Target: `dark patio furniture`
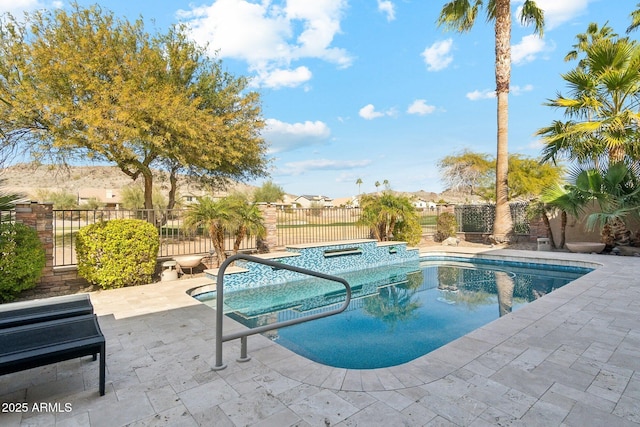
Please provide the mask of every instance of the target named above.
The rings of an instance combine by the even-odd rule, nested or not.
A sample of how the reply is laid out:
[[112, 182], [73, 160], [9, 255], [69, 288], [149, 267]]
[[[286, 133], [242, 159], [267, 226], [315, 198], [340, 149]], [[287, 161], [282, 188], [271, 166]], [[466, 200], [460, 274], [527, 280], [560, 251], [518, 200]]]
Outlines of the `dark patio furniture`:
[[88, 294], [72, 295], [12, 303], [0, 304], [0, 329], [8, 328], [23, 325], [39, 322], [81, 315], [92, 314], [93, 308]]
[[0, 375], [16, 372], [88, 355], [92, 355], [95, 361], [100, 352], [99, 383], [99, 392], [101, 396], [105, 394], [106, 343], [95, 314], [91, 314], [17, 326], [10, 328], [0, 329]]

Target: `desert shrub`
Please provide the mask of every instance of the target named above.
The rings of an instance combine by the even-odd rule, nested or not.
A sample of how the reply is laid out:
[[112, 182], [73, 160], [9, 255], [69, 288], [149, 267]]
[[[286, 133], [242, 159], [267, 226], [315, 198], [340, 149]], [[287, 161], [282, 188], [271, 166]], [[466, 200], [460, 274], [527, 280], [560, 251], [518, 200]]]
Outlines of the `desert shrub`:
[[21, 223], [6, 223], [0, 225], [0, 302], [5, 302], [13, 300], [23, 291], [35, 287], [42, 273], [45, 263], [45, 252], [35, 230]]
[[438, 218], [436, 228], [436, 232], [434, 236], [434, 241], [441, 242], [450, 237], [456, 237], [457, 227], [457, 223], [455, 215], [451, 213], [446, 212], [439, 215]]
[[117, 219], [97, 223], [81, 228], [77, 233], [76, 249], [78, 264], [78, 274], [91, 283], [99, 285], [104, 289], [108, 289], [140, 285], [150, 283], [155, 269], [159, 245], [159, 237], [157, 229], [151, 224], [145, 221], [134, 219]]

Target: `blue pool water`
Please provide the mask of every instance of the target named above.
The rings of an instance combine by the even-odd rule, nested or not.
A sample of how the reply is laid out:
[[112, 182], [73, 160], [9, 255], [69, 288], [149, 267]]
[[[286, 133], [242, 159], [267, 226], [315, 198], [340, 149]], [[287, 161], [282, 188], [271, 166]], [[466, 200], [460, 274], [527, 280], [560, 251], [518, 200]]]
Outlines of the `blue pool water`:
[[[275, 330], [266, 334], [278, 343], [307, 358], [329, 366], [353, 369], [368, 369], [393, 366], [407, 362], [430, 352], [578, 278], [592, 270], [583, 268], [496, 262], [490, 263], [470, 262], [454, 258], [441, 257], [427, 262], [414, 262], [341, 274], [353, 288], [352, 300], [347, 311], [337, 315]], [[335, 309], [344, 301], [344, 290], [342, 285], [318, 279], [308, 279], [277, 285], [225, 293], [225, 314], [249, 327], [258, 326]], [[215, 293], [199, 295], [198, 299], [215, 307]]]

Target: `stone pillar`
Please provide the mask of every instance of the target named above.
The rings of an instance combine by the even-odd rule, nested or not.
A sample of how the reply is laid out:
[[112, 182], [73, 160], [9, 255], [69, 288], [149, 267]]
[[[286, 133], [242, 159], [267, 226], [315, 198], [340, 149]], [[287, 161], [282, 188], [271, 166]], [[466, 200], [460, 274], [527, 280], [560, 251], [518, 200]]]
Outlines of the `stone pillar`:
[[39, 204], [35, 202], [23, 203], [17, 204], [15, 209], [16, 215], [15, 220], [36, 230], [45, 252], [45, 265], [40, 282], [46, 282], [48, 278], [53, 276], [54, 251], [53, 230], [53, 206], [51, 203]]
[[274, 250], [278, 246], [277, 225], [277, 209], [275, 205], [260, 203], [258, 205], [265, 219], [266, 236], [263, 240], [263, 245], [258, 245], [258, 252], [268, 252]]

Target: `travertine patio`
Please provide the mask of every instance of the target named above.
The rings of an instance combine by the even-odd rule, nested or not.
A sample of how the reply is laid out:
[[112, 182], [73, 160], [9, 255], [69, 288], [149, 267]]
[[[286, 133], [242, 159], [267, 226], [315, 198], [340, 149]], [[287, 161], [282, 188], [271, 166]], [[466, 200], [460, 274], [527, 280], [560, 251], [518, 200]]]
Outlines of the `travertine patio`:
[[[484, 249], [487, 253], [559, 260], [584, 260], [603, 264], [599, 269], [525, 307], [410, 363], [390, 368], [363, 371], [332, 368], [311, 362], [260, 336], [249, 337], [250, 362], [238, 364], [239, 342], [224, 343], [224, 360], [228, 368], [213, 372], [215, 348], [215, 311], [188, 296], [185, 291], [207, 281], [203, 277], [91, 294], [107, 343], [107, 394], [98, 396], [98, 364], [89, 357], [0, 377], [0, 426], [122, 426], [177, 425], [184, 426], [484, 426], [505, 425], [542, 426], [620, 426], [640, 424], [640, 302], [640, 258], [584, 254]], [[11, 411], [9, 403], [27, 402], [28, 412]], [[451, 248], [446, 251], [474, 252], [473, 248]], [[225, 330], [242, 327], [225, 320]]]

